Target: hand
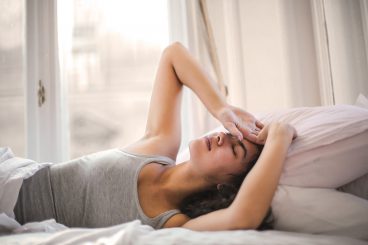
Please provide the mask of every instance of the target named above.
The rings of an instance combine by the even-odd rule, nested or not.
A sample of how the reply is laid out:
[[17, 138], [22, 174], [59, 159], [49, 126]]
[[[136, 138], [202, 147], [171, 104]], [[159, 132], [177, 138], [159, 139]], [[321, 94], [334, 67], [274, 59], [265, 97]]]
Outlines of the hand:
[[274, 135], [270, 137], [277, 137], [281, 136], [283, 137], [287, 137], [290, 141], [293, 140], [297, 137], [297, 133], [295, 128], [291, 125], [286, 123], [278, 122], [271, 122], [271, 123], [265, 126], [259, 133], [257, 137], [257, 142], [255, 142], [255, 143], [264, 145], [270, 133], [271, 134]]
[[239, 108], [232, 106], [228, 106], [219, 111], [217, 118], [223, 125], [231, 134], [235, 136], [240, 140], [245, 138], [252, 142], [257, 143], [257, 136], [259, 131], [265, 126], [251, 114]]

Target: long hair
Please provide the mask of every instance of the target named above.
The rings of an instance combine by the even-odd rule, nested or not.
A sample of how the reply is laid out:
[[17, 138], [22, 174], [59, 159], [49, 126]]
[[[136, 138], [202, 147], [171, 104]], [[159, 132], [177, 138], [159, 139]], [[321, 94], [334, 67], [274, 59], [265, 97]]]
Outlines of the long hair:
[[[216, 185], [206, 190], [191, 194], [183, 200], [179, 208], [181, 212], [191, 218], [195, 218], [202, 215], [221, 209], [226, 208], [232, 203], [236, 196], [243, 181], [246, 176], [251, 170], [257, 161], [260, 154], [258, 154], [256, 158], [251, 161], [246, 170], [240, 174], [234, 175], [230, 184], [223, 185], [218, 189]], [[273, 219], [271, 206], [267, 214], [260, 225], [256, 230], [261, 230], [272, 229], [274, 221]], [[258, 153], [260, 153], [263, 148], [263, 145], [257, 145], [258, 149]], [[244, 217], [245, 219], [248, 217]]]

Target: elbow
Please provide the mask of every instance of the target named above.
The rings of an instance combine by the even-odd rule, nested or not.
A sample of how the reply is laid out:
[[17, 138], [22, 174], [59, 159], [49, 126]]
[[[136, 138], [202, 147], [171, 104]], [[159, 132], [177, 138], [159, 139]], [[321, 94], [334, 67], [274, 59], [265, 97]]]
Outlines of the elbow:
[[177, 41], [172, 43], [166, 48], [175, 49], [181, 49], [185, 48], [183, 44], [180, 42]]
[[175, 55], [182, 50], [185, 50], [186, 49], [182, 43], [178, 42], [174, 42], [172, 43], [165, 48], [163, 52], [164, 55]]

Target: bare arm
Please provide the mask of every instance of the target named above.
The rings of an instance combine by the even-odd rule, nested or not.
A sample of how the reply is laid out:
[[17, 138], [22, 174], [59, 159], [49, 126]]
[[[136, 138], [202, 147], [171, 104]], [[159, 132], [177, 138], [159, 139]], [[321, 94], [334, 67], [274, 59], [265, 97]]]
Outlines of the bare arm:
[[227, 208], [216, 211], [190, 220], [184, 217], [177, 219], [177, 224], [189, 229], [198, 230], [222, 230], [245, 229], [255, 229], [260, 225], [266, 214], [271, 204], [272, 199], [278, 184], [287, 152], [293, 138], [296, 134], [295, 129], [287, 124], [278, 123], [274, 123], [263, 129], [260, 135], [267, 137], [265, 146], [258, 161], [251, 171], [244, 180], [236, 197], [232, 204]]
[[156, 154], [165, 155], [175, 159], [180, 145], [181, 137], [180, 112], [181, 102], [181, 93], [183, 84], [195, 92], [210, 112], [217, 118], [220, 110], [228, 106], [224, 99], [207, 74], [198, 63], [180, 43], [174, 43], [165, 49], [162, 55], [157, 72], [151, 99], [145, 135], [141, 140], [127, 148], [134, 152], [148, 154]]
[[180, 43], [174, 43], [166, 48], [162, 55], [157, 72], [151, 99], [145, 135], [141, 140], [126, 148], [133, 152], [147, 154], [156, 154], [168, 156], [175, 159], [180, 145], [181, 138], [180, 111], [182, 86], [184, 85], [193, 90], [213, 116], [219, 120], [232, 134], [237, 136], [241, 139], [245, 137], [254, 142], [258, 142], [256, 136], [258, 132], [256, 128], [260, 129], [264, 126], [250, 114], [243, 110], [227, 104], [218, 89], [207, 74], [198, 63]]
[[227, 104], [225, 99], [221, 94], [219, 90], [215, 85], [215, 84], [208, 75], [186, 49], [186, 48], [179, 43], [172, 44], [172, 64], [177, 76], [182, 83], [196, 93], [196, 94], [212, 115], [220, 121], [229, 132], [241, 140], [245, 137], [256, 143], [257, 139], [256, 135], [257, 131], [253, 131], [257, 128], [259, 129], [263, 128], [263, 124], [259, 121], [251, 114], [239, 108]]

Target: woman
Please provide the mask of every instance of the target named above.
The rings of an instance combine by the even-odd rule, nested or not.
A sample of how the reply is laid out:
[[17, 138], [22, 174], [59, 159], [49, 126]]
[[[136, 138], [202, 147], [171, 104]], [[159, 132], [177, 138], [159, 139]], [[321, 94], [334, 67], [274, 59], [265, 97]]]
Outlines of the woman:
[[[104, 152], [94, 157], [88, 156], [63, 164], [56, 164], [42, 170], [24, 182], [14, 211], [18, 221], [22, 223], [50, 218], [69, 226], [99, 227], [117, 224], [137, 219], [156, 228], [183, 227], [194, 230], [212, 230], [256, 229], [260, 227], [269, 209], [280, 176], [287, 151], [297, 131], [290, 125], [281, 123], [272, 123], [265, 127], [250, 114], [240, 109], [227, 104], [199, 65], [181, 44], [175, 42], [163, 51], [157, 74], [150, 105], [145, 135], [138, 141], [122, 150], [116, 149]], [[194, 91], [213, 116], [218, 119], [231, 134], [217, 133], [190, 142], [190, 160], [178, 165], [173, 164], [179, 149], [181, 138], [180, 112], [181, 102], [181, 92], [184, 85]], [[213, 193], [227, 186], [240, 186], [234, 201], [199, 213], [182, 213], [193, 202], [193, 194], [204, 193]], [[264, 145], [261, 155], [257, 144]], [[243, 180], [245, 173], [247, 177]]]

